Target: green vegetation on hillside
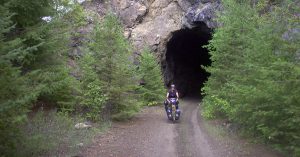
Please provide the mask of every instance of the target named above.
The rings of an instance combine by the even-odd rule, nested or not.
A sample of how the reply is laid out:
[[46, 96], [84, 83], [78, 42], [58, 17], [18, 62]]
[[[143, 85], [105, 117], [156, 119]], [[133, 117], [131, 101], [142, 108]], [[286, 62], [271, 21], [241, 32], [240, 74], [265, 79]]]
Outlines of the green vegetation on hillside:
[[[59, 156], [61, 151], [57, 147], [69, 147], [65, 151], [78, 148], [77, 144], [93, 136], [93, 130], [75, 130], [74, 124], [84, 121], [99, 122], [114, 119], [118, 120], [127, 119], [137, 113], [142, 105], [155, 105], [161, 103], [164, 98], [165, 94], [161, 70], [154, 54], [146, 49], [139, 57], [139, 65], [133, 65], [134, 58], [131, 45], [124, 36], [123, 28], [118, 18], [112, 14], [107, 14], [103, 20], [94, 20], [93, 30], [86, 37], [76, 31], [87, 23], [83, 8], [74, 0], [0, 0], [0, 152], [0, 157], [29, 156], [46, 156], [52, 153]], [[222, 0], [224, 7], [217, 19], [220, 25], [215, 31], [212, 39], [207, 47], [210, 51], [213, 66], [206, 68], [211, 74], [203, 90], [206, 96], [203, 100], [203, 115], [210, 118], [222, 117], [240, 125], [250, 134], [271, 143], [277, 148], [287, 152], [292, 152], [294, 156], [300, 156], [300, 61], [300, 41], [299, 2], [291, 0]], [[81, 47], [83, 51], [76, 59], [69, 57], [72, 35], [84, 36]], [[30, 112], [34, 109], [38, 108], [40, 104], [58, 109], [45, 112]], [[71, 75], [74, 71], [78, 72], [75, 77]], [[71, 67], [71, 62], [77, 69]]]
[[113, 119], [122, 119], [130, 117], [139, 110], [140, 106], [139, 97], [135, 91], [138, 82], [135, 71], [136, 67], [133, 65], [132, 54], [130, 45], [123, 35], [123, 30], [117, 17], [111, 14], [108, 14], [101, 23], [96, 24], [92, 33], [91, 34], [91, 41], [88, 47], [88, 51], [83, 58], [83, 67], [84, 72], [83, 79], [85, 98], [84, 104], [87, 105], [90, 110], [89, 114], [95, 114], [90, 116], [94, 117], [93, 119], [97, 118], [97, 115], [100, 115], [102, 109], [111, 113]]
[[154, 55], [147, 49], [145, 49], [141, 54], [139, 60], [140, 62], [138, 72], [143, 85], [139, 87], [139, 91], [141, 92], [141, 96], [144, 102], [148, 105], [154, 105], [161, 104], [163, 101], [165, 97], [166, 90], [164, 86], [161, 70], [160, 66], [157, 61]]
[[[0, 149], [1, 155], [8, 156], [15, 156], [17, 145], [23, 142], [19, 126], [26, 121], [27, 117], [26, 113], [32, 108], [35, 103], [40, 102], [51, 104], [55, 104], [62, 108], [69, 108], [74, 99], [72, 94], [74, 79], [70, 76], [66, 65], [65, 58], [67, 52], [68, 36], [65, 31], [69, 26], [60, 19], [60, 13], [55, 10], [55, 5], [62, 5], [59, 0], [55, 3], [51, 0], [42, 1], [36, 0], [8, 0], [0, 2], [0, 78]], [[47, 16], [51, 16], [52, 20], [48, 23], [41, 18]]]
[[208, 45], [213, 63], [207, 69], [211, 74], [204, 88], [204, 92], [206, 96], [203, 101], [204, 109], [203, 113], [205, 117], [212, 118], [219, 116], [227, 118], [233, 122], [240, 124], [247, 132], [268, 142], [273, 144], [279, 149], [292, 152], [294, 156], [300, 156], [300, 138], [299, 134], [300, 128], [300, 70], [299, 53], [300, 47], [299, 24], [299, 3], [291, 0], [277, 1], [273, 1], [263, 0], [259, 1], [243, 0], [223, 0], [224, 9], [219, 15], [217, 19], [221, 26], [216, 29], [212, 39]]
[[[75, 31], [86, 24], [84, 9], [74, 0], [0, 0], [0, 131], [0, 157], [13, 156], [37, 156], [58, 155], [60, 153], [58, 148], [66, 144], [74, 149], [83, 136], [83, 132], [93, 135], [91, 130], [75, 131], [74, 126], [77, 120], [83, 121], [88, 120], [95, 122], [114, 119], [120, 120], [129, 118], [139, 111], [143, 101], [140, 95], [145, 95], [152, 89], [156, 89], [153, 93], [163, 89], [159, 68], [154, 57], [145, 54], [140, 69], [154, 69], [148, 73], [158, 81], [154, 88], [150, 87], [155, 85], [150, 82], [143, 88], [138, 87], [140, 76], [149, 76], [142, 70], [138, 71], [137, 66], [133, 64], [132, 47], [123, 34], [123, 29], [117, 17], [112, 14], [106, 15], [104, 19], [95, 23], [93, 30], [87, 37]], [[82, 44], [83, 54], [76, 59], [68, 57], [71, 49], [72, 36], [88, 38], [91, 40]], [[40, 104], [44, 107], [50, 106], [58, 110], [32, 112], [32, 110], [38, 109]], [[154, 98], [160, 93], [156, 93], [145, 100], [149, 103], [160, 99], [160, 97]], [[79, 135], [74, 138], [73, 133]], [[146, 92], [138, 89], [147, 89]], [[159, 90], [156, 85], [161, 85]], [[82, 115], [82, 118], [74, 118]], [[72, 76], [75, 72], [76, 78]], [[31, 115], [28, 119], [29, 111]]]

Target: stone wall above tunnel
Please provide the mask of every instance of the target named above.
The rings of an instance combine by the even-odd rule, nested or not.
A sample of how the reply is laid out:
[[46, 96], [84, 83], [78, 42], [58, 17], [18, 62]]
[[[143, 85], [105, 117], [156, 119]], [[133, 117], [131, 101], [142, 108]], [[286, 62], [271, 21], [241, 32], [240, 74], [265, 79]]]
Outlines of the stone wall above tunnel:
[[[145, 47], [149, 47], [159, 60], [163, 68], [167, 63], [166, 60], [167, 44], [173, 36], [174, 32], [184, 29], [200, 29], [205, 23], [205, 27], [211, 29], [212, 29], [218, 26], [214, 20], [215, 16], [215, 12], [221, 8], [220, 0], [112, 0], [111, 2], [113, 10], [121, 19], [125, 27], [125, 31], [124, 35], [131, 41], [134, 47], [135, 54], [139, 54]], [[164, 72], [165, 78], [165, 82], [167, 83], [171, 81], [167, 70]]]
[[220, 4], [219, 0], [112, 0], [111, 3], [113, 10], [118, 14], [122, 21], [125, 26], [125, 31], [124, 35], [129, 38], [134, 46], [136, 52], [138, 53], [145, 47], [150, 47], [157, 55], [163, 62], [166, 50], [166, 44], [171, 37], [172, 32], [174, 32], [183, 28], [190, 28], [197, 27], [197, 23], [202, 22], [206, 23], [209, 28], [214, 28], [218, 25], [214, 21], [214, 15], [216, 11], [220, 8]]
[[183, 18], [182, 23], [183, 21], [183, 26], [189, 28], [197, 27], [198, 23], [204, 22], [210, 28], [214, 28], [218, 27], [218, 25], [216, 21], [213, 20], [216, 18], [216, 14], [215, 14], [217, 10], [221, 10], [222, 8], [220, 0], [202, 0], [197, 3], [196, 3], [191, 7], [188, 9]]

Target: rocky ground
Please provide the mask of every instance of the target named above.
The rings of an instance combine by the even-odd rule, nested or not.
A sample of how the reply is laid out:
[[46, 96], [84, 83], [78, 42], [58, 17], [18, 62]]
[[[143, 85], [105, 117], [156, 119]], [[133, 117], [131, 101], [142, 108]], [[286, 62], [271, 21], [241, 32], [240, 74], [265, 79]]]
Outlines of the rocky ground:
[[106, 133], [94, 139], [94, 143], [83, 150], [78, 156], [87, 157], [154, 157], [167, 156], [190, 157], [282, 157], [277, 153], [270, 150], [264, 146], [255, 144], [251, 144], [245, 140], [227, 135], [218, 136], [212, 131], [215, 126], [211, 125], [207, 128], [207, 122], [203, 121], [199, 113], [198, 99], [187, 99], [181, 101], [182, 116], [180, 121], [176, 123], [173, 123], [167, 120], [163, 107], [151, 107], [146, 109], [131, 121], [125, 122], [114, 123], [111, 129]]

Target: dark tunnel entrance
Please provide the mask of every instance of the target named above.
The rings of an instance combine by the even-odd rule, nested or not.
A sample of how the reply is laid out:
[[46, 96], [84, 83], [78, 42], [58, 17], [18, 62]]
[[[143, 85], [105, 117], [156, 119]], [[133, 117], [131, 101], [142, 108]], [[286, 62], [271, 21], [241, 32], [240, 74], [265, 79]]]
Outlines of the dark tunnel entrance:
[[172, 37], [167, 44], [166, 61], [166, 66], [164, 67], [165, 79], [167, 86], [174, 82], [181, 96], [200, 96], [201, 90], [203, 83], [209, 78], [209, 73], [202, 69], [200, 65], [209, 66], [211, 63], [210, 56], [207, 49], [202, 47], [203, 45], [207, 45], [209, 40], [211, 39], [211, 29], [208, 28], [205, 23], [199, 23], [196, 28], [190, 29], [184, 29], [174, 32]]

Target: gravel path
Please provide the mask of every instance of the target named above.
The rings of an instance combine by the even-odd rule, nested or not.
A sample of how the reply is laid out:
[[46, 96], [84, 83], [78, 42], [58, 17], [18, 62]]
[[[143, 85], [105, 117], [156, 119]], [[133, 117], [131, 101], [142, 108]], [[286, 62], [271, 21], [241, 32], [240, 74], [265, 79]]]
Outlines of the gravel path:
[[176, 137], [177, 148], [177, 152], [178, 156], [183, 157], [215, 157], [217, 153], [213, 151], [210, 145], [208, 136], [206, 136], [206, 133], [200, 127], [198, 119], [199, 112], [199, 108], [197, 104], [198, 101], [194, 100], [190, 99], [192, 100], [188, 100], [184, 101], [183, 108], [182, 120], [181, 121], [176, 127], [177, 133], [178, 131], [179, 136]]
[[204, 128], [199, 112], [199, 108], [198, 104], [199, 100], [195, 99], [185, 99], [181, 104], [182, 116], [180, 121], [176, 123], [168, 122], [163, 106], [146, 108], [137, 116], [133, 119], [127, 122], [118, 123], [114, 123], [111, 129], [106, 133], [94, 139], [94, 143], [90, 146], [83, 150], [79, 156], [86, 157], [161, 157], [165, 156], [180, 157], [280, 157], [279, 155], [261, 146], [256, 145], [252, 146], [240, 140], [236, 140], [225, 138], [221, 138], [215, 137]]

